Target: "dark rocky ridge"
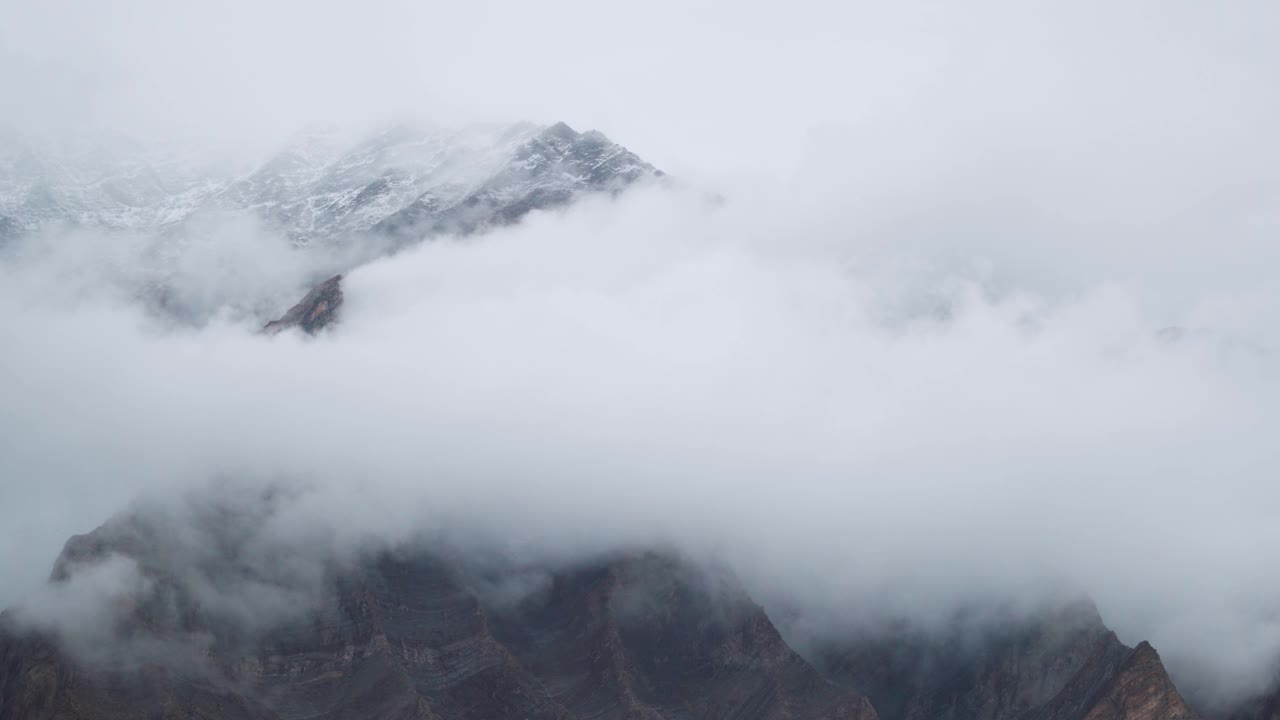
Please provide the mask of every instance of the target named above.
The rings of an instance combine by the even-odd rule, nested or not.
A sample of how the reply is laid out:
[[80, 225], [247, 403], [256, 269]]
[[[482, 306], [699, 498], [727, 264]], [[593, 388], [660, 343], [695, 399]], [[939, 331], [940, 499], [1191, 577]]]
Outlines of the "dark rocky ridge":
[[165, 544], [166, 526], [129, 519], [69, 541], [51, 582], [68, 583], [81, 571], [114, 556], [129, 556], [148, 580], [145, 591], [113, 600], [114, 642], [123, 654], [90, 662], [68, 651], [56, 636], [22, 629], [9, 619], [0, 626], [0, 720], [189, 718], [263, 720], [374, 718], [452, 720], [502, 718], [597, 718], [876, 719], [870, 703], [856, 692], [828, 682], [785, 644], [763, 611], [732, 585], [706, 586], [693, 566], [668, 556], [641, 553], [554, 571], [547, 587], [516, 602], [494, 602], [473, 590], [459, 561], [421, 549], [371, 551], [353, 563], [329, 563], [325, 579], [309, 589], [324, 588], [324, 602], [251, 633], [240, 632], [207, 593], [210, 586], [253, 579], [254, 530], [246, 525], [229, 525], [193, 546], [210, 552], [193, 560], [179, 542]]
[[[143, 591], [114, 599], [107, 627], [120, 654], [87, 660], [55, 635], [21, 628], [9, 618], [0, 621], [0, 720], [152, 718], [242, 718], [246, 720], [389, 718], [448, 720], [478, 718], [739, 718], [845, 718], [852, 720], [1192, 720], [1196, 717], [1172, 685], [1154, 649], [1144, 642], [1130, 649], [1115, 639], [1089, 603], [1074, 603], [1055, 613], [1018, 620], [987, 634], [886, 632], [879, 636], [833, 641], [816, 655], [825, 674], [791, 650], [763, 610], [729, 577], [664, 554], [635, 553], [547, 571], [544, 583], [527, 587], [513, 599], [476, 580], [496, 571], [424, 544], [396, 550], [370, 550], [353, 561], [323, 560], [324, 573], [264, 576], [289, 562], [256, 542], [259, 519], [272, 516], [278, 496], [250, 498], [258, 517], [215, 511], [169, 524], [130, 517], [69, 541], [51, 576], [56, 586], [113, 557], [129, 557], [149, 582]], [[265, 585], [291, 599], [292, 611], [249, 630], [208, 593], [219, 586], [235, 596]], [[174, 541], [178, 527], [199, 529], [194, 538]], [[1272, 720], [1262, 713], [1230, 720]], [[498, 577], [523, 572], [506, 566]]]

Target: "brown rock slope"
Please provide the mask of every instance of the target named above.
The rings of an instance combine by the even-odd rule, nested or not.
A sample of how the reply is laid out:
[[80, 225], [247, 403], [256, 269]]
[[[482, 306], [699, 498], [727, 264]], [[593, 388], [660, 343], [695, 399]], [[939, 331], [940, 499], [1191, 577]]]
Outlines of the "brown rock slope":
[[765, 614], [737, 589], [722, 583], [713, 592], [687, 564], [659, 556], [632, 557], [552, 574], [549, 589], [497, 610], [480, 601], [454, 563], [421, 551], [376, 553], [325, 578], [327, 602], [255, 631], [245, 630], [208, 589], [233, 582], [265, 593], [265, 577], [248, 584], [249, 566], [232, 543], [209, 556], [173, 563], [180, 554], [165, 554], [162, 531], [126, 523], [71, 541], [52, 582], [66, 583], [111, 555], [132, 553], [146, 581], [136, 595], [114, 597], [106, 630], [115, 655], [101, 641], [92, 646], [94, 662], [68, 650], [66, 637], [22, 628], [8, 618], [0, 629], [0, 720], [70, 720], [184, 718], [263, 720], [340, 720], [366, 718], [451, 720], [616, 718], [620, 719], [731, 718], [738, 720], [801, 718], [876, 720], [868, 700], [851, 690], [829, 683], [785, 645]]
[[1189, 720], [1198, 717], [1186, 704], [1168, 676], [1158, 655], [1149, 643], [1143, 641], [1135, 648], [1129, 649], [1117, 643], [1109, 644], [1106, 649], [1092, 656], [1086, 664], [1049, 703], [1023, 716], [1028, 720]]
[[1145, 642], [1131, 650], [1106, 628], [1092, 605], [1082, 601], [1041, 616], [982, 625], [980, 629], [962, 622], [950, 631], [927, 633], [900, 632], [831, 644], [818, 651], [819, 663], [831, 677], [869, 696], [885, 720], [1188, 720], [1197, 717], [1175, 689], [1154, 649]]

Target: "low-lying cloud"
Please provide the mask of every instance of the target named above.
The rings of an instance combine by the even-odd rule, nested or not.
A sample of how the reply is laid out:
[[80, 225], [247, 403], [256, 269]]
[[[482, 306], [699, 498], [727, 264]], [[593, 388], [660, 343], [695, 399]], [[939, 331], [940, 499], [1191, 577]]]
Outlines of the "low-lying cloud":
[[[6, 603], [33, 590], [66, 536], [93, 526], [137, 495], [165, 497], [225, 476], [250, 483], [302, 482], [306, 487], [274, 521], [277, 535], [321, 533], [339, 546], [440, 532], [463, 545], [517, 557], [565, 560], [617, 548], [663, 545], [728, 562], [758, 596], [835, 630], [900, 615], [929, 623], [966, 604], [994, 602], [1028, 605], [1087, 592], [1126, 641], [1150, 638], [1187, 682], [1207, 693], [1239, 694], [1266, 682], [1280, 648], [1277, 597], [1266, 560], [1280, 549], [1273, 527], [1277, 387], [1268, 293], [1255, 287], [1182, 304], [1161, 302], [1160, 283], [1099, 284], [1080, 273], [1044, 287], [1019, 282], [998, 253], [976, 260], [922, 245], [878, 243], [875, 223], [841, 223], [810, 208], [817, 188], [779, 187], [710, 205], [698, 194], [650, 188], [544, 215], [476, 240], [432, 242], [351, 271], [340, 325], [320, 337], [255, 335], [257, 321], [216, 314], [199, 326], [173, 326], [127, 301], [114, 272], [67, 295], [34, 279], [49, 262], [7, 264], [0, 303], [3, 452]], [[1047, 276], [1061, 256], [1042, 253]]]
[[[429, 4], [384, 0], [363, 5], [129, 2], [107, 8], [66, 1], [0, 7], [0, 95], [11, 99], [0, 144], [36, 132], [58, 141], [118, 133], [257, 158], [300, 124], [359, 124], [412, 114], [436, 121], [525, 119], [599, 128], [678, 180], [727, 198], [652, 188], [588, 202], [468, 241], [440, 240], [350, 270], [340, 325], [318, 338], [255, 333], [316, 281], [372, 254], [301, 251], [246, 216], [203, 217], [157, 236], [54, 229], [0, 248], [0, 606], [35, 594], [62, 544], [139, 498], [170, 498], [221, 480], [306, 488], [271, 518], [273, 538], [323, 537], [336, 548], [440, 532], [486, 553], [564, 560], [617, 547], [662, 544], [728, 562], [758, 597], [817, 627], [841, 629], [900, 614], [928, 624], [969, 603], [1024, 607], [1085, 592], [1126, 642], [1151, 639], [1186, 688], [1204, 697], [1238, 697], [1273, 681], [1280, 653], [1280, 587], [1270, 560], [1280, 554], [1276, 295], [1280, 90], [1274, 80], [1276, 3], [1079, 2], [1050, 7], [1002, 2], [765, 4], [647, 3], [643, 9], [590, 2]], [[128, 565], [113, 565], [71, 596], [44, 603], [95, 623], [75, 598], [108, 596], [137, 579]]]

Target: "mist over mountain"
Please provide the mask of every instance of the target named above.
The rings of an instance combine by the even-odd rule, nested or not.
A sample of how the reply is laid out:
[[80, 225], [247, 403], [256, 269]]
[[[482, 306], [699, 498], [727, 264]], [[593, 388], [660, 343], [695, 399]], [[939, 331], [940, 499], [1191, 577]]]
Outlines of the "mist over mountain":
[[807, 718], [874, 720], [1275, 720], [1280, 690], [1280, 583], [1275, 578], [1280, 373], [1276, 364], [1280, 91], [1274, 3], [893, 4], [582, 3], [426, 5], [390, 0], [362, 4], [54, 0], [0, 8], [0, 363], [0, 609], [0, 718]]
[[[599, 132], [579, 133], [562, 122], [546, 127], [524, 124], [446, 130], [403, 123], [354, 140], [339, 133], [304, 133], [248, 170], [235, 171], [176, 154], [173, 148], [113, 147], [108, 143], [75, 148], [42, 147], [15, 140], [3, 162], [0, 213], [4, 250], [15, 262], [40, 262], [43, 253], [64, 253], [73, 240], [93, 244], [92, 249], [74, 248], [79, 259], [55, 258], [55, 262], [99, 266], [105, 261], [117, 267], [117, 283], [158, 311], [180, 321], [203, 322], [226, 305], [260, 318], [277, 308], [282, 296], [318, 279], [423, 240], [443, 235], [459, 237], [517, 221], [530, 212], [560, 209], [582, 194], [619, 192], [634, 182], [659, 178], [663, 174]], [[270, 279], [252, 267], [264, 253], [280, 271]], [[103, 248], [102, 234], [112, 235], [111, 246]]]
[[129, 717], [178, 712], [210, 717], [573, 717], [683, 717], [687, 716], [873, 718], [954, 717], [1195, 718], [1147, 642], [1131, 649], [1118, 642], [1087, 602], [1024, 617], [991, 607], [980, 620], [953, 617], [945, 637], [928, 637], [892, 625], [873, 630], [879, 639], [829, 636], [805, 658], [795, 652], [727, 566], [671, 550], [601, 549], [552, 558], [484, 547], [439, 527], [387, 545], [385, 536], [340, 542], [324, 527], [286, 528], [307, 490], [283, 485], [262, 489], [231, 483], [168, 502], [140, 504], [94, 531], [67, 541], [43, 596], [0, 617], [0, 717], [60, 716]]

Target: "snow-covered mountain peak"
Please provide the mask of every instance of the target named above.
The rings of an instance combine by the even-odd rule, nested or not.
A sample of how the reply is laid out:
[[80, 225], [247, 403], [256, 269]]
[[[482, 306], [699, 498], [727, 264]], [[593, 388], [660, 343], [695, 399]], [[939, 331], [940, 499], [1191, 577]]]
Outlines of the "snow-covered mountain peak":
[[114, 143], [86, 144], [58, 151], [10, 142], [0, 156], [0, 240], [53, 224], [148, 232], [170, 228], [203, 211], [249, 211], [299, 244], [348, 242], [367, 233], [393, 233], [400, 242], [442, 233], [469, 233], [492, 225], [513, 222], [531, 210], [566, 204], [582, 192], [616, 191], [636, 180], [661, 173], [599, 132], [580, 133], [562, 122], [547, 126], [524, 123], [446, 128], [417, 123], [392, 124], [354, 138], [330, 128], [314, 128], [298, 134], [249, 170], [237, 170], [224, 163], [202, 163], [172, 150]]

